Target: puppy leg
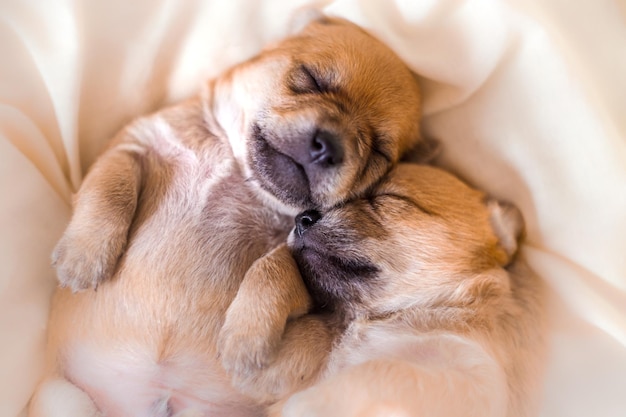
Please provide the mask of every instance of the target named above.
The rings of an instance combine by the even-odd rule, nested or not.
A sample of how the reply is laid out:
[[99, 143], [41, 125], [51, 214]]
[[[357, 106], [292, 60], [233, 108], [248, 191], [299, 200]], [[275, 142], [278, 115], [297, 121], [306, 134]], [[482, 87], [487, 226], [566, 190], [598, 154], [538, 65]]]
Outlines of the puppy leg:
[[255, 262], [247, 272], [234, 300], [227, 310], [225, 321], [218, 339], [218, 347], [222, 363], [225, 369], [233, 374], [244, 375], [252, 370], [264, 367], [273, 359], [285, 329], [288, 320], [305, 314], [311, 305], [311, 301], [295, 263], [286, 245], [283, 244]]
[[53, 252], [53, 260], [61, 285], [69, 287], [74, 291], [90, 288], [96, 288], [98, 284], [113, 274], [119, 258], [125, 249], [129, 228], [135, 212], [141, 180], [141, 168], [138, 160], [136, 147], [121, 144], [110, 149], [97, 161], [85, 179], [75, 199], [73, 216], [67, 229]]
[[226, 313], [226, 318], [218, 339], [220, 358], [225, 369], [231, 374], [233, 385], [262, 403], [271, 403], [311, 384], [318, 376], [325, 363], [333, 341], [333, 336], [325, 320], [321, 317], [304, 315], [311, 307], [311, 300], [287, 245], [281, 245], [255, 262], [247, 272], [236, 296]]
[[101, 414], [89, 396], [83, 391], [65, 379], [50, 379], [42, 382], [30, 403], [29, 410], [29, 417], [101, 417]]
[[245, 373], [234, 375], [233, 384], [244, 393], [254, 398], [261, 403], [270, 404], [280, 399], [287, 398], [290, 394], [310, 386], [318, 380], [321, 373], [325, 368], [334, 340], [334, 336], [323, 316], [306, 315], [288, 323], [281, 342], [274, 359], [269, 365], [261, 369], [252, 369]]

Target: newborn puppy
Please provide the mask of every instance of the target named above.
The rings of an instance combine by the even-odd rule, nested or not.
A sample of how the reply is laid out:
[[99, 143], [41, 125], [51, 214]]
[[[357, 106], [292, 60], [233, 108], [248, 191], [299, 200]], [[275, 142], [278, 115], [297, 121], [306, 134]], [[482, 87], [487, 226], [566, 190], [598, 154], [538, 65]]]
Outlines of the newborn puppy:
[[[30, 416], [140, 416], [163, 417], [174, 415], [247, 416], [261, 414], [260, 402], [237, 391], [218, 361], [216, 343], [226, 312], [247, 270], [255, 260], [286, 240], [294, 214], [306, 207], [329, 207], [359, 196], [390, 170], [402, 154], [419, 142], [419, 90], [412, 73], [390, 50], [356, 26], [344, 21], [322, 18], [308, 25], [303, 31], [211, 81], [200, 96], [129, 124], [91, 169], [75, 199], [73, 218], [52, 255], [62, 288], [55, 293], [50, 321], [46, 377], [31, 402]], [[310, 297], [291, 298], [290, 317], [305, 313]], [[292, 366], [306, 385], [319, 369], [297, 363]], [[275, 285], [288, 294], [298, 281], [288, 279]]]
[[[299, 385], [299, 376], [282, 363], [297, 357], [300, 362], [317, 363], [321, 370], [318, 383], [288, 399], [281, 410], [284, 416], [494, 416], [530, 416], [534, 408], [541, 361], [544, 314], [542, 310], [542, 284], [516, 257], [523, 221], [517, 208], [491, 200], [446, 172], [432, 167], [402, 164], [362, 197], [328, 209], [306, 211], [296, 216], [296, 226], [289, 238], [289, 246], [298, 266], [290, 266], [289, 250], [284, 246], [257, 261], [245, 279], [228, 313], [220, 338], [222, 357], [236, 384], [249, 393], [270, 398], [290, 384]], [[273, 280], [286, 281], [280, 273], [298, 273], [298, 267], [304, 281], [292, 296], [298, 298], [310, 291], [321, 315], [281, 322], [276, 320], [278, 309], [287, 310], [287, 295], [268, 291], [268, 271], [274, 271]], [[264, 338], [284, 338], [286, 345], [271, 343], [276, 349], [261, 359], [251, 351]], [[315, 334], [296, 343], [293, 334], [306, 334], [309, 326]], [[325, 335], [323, 326], [312, 327], [316, 320], [327, 324]], [[278, 415], [283, 405], [281, 401], [273, 411]], [[327, 351], [328, 337], [333, 340], [331, 349]]]

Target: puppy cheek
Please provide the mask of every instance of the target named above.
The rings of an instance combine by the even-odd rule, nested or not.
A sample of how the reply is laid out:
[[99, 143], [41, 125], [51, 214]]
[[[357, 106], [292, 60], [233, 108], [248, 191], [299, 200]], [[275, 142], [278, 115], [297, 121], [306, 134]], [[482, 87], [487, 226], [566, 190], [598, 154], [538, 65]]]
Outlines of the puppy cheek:
[[267, 59], [260, 61], [250, 61], [232, 69], [209, 86], [206, 110], [209, 114], [207, 119], [213, 118], [217, 123], [219, 128], [229, 140], [235, 156], [239, 161], [245, 161], [248, 143], [252, 135], [252, 126], [255, 118], [266, 109], [272, 106], [276, 96], [283, 90], [281, 75], [284, 63], [279, 59], [277, 63]]
[[312, 200], [318, 204], [323, 208], [330, 208], [362, 194], [366, 187], [362, 186], [359, 174], [359, 165], [348, 159], [342, 166], [334, 169], [319, 173], [311, 181], [311, 192]]
[[350, 195], [350, 187], [348, 186], [349, 182], [344, 178], [342, 178], [340, 173], [335, 173], [328, 175], [316, 175], [310, 180], [311, 200], [322, 208], [328, 208], [347, 200]]
[[[377, 154], [370, 155], [367, 159], [355, 153], [353, 153], [351, 158], [347, 158], [345, 162], [331, 184], [332, 188], [327, 189], [328, 207], [333, 206], [351, 199], [362, 197], [370, 188], [386, 175], [388, 171], [392, 168], [392, 164], [385, 159]], [[320, 199], [324, 198], [323, 194]]]

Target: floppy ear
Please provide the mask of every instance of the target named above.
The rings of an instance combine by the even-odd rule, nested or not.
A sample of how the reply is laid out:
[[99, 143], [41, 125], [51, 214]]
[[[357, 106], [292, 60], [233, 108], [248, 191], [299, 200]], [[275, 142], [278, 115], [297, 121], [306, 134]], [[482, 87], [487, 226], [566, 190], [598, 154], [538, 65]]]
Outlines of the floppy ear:
[[97, 287], [99, 283], [113, 275], [119, 259], [126, 248], [128, 232], [135, 213], [141, 181], [140, 146], [124, 143], [111, 148], [98, 159], [88, 174], [75, 198], [73, 216], [64, 234], [55, 248], [52, 257], [53, 264], [56, 268], [59, 281], [62, 286], [69, 287], [74, 291]]
[[489, 211], [489, 217], [490, 223], [495, 234], [499, 241], [499, 246], [503, 249], [507, 256], [507, 260], [503, 264], [504, 267], [512, 261], [518, 250], [519, 241], [523, 237], [524, 229], [524, 222], [522, 214], [517, 207], [510, 203], [500, 202], [494, 199], [487, 200], [487, 207]]

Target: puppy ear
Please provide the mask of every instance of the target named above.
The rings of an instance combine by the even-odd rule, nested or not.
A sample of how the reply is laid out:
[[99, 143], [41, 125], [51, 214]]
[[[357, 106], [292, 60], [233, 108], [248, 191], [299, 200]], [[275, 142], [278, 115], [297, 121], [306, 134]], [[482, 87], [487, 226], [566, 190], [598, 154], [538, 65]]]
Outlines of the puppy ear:
[[307, 26], [314, 21], [324, 23], [331, 21], [322, 13], [321, 8], [325, 2], [319, 1], [299, 8], [295, 10], [290, 19], [287, 34], [292, 35], [299, 33]]
[[422, 164], [426, 164], [430, 163], [441, 154], [442, 148], [441, 142], [437, 139], [433, 138], [422, 138], [417, 144], [410, 149], [406, 153], [402, 158], [403, 162]]
[[519, 241], [523, 237], [524, 229], [524, 222], [523, 217], [519, 209], [512, 204], [504, 202], [500, 202], [494, 199], [487, 200], [487, 207], [489, 211], [489, 217], [490, 223], [495, 234], [499, 241], [500, 248], [503, 249], [507, 256], [506, 261], [502, 264], [505, 266], [510, 263], [518, 251]]

